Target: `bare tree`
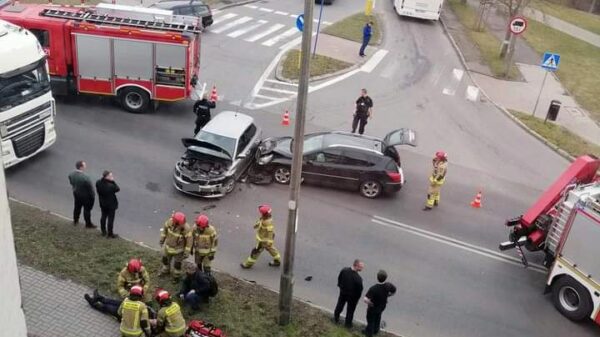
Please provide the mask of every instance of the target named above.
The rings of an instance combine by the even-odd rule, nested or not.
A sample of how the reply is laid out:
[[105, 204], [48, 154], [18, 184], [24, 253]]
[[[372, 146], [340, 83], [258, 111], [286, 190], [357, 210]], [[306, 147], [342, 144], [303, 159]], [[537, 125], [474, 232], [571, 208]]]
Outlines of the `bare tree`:
[[498, 3], [502, 5], [507, 9], [508, 17], [508, 21], [506, 25], [506, 31], [505, 36], [500, 53], [500, 58], [505, 58], [508, 53], [508, 51], [514, 48], [515, 40], [515, 36], [511, 33], [509, 25], [510, 21], [514, 16], [521, 15], [523, 11], [529, 4], [531, 0], [498, 0]]

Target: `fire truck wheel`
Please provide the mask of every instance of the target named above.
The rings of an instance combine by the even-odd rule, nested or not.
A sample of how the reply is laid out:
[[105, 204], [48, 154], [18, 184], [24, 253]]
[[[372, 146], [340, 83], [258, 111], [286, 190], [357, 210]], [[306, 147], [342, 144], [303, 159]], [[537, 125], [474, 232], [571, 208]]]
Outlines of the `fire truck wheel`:
[[587, 318], [591, 315], [593, 307], [592, 299], [588, 290], [572, 277], [568, 276], [563, 276], [552, 284], [552, 297], [555, 307], [566, 317], [574, 321], [579, 321]]
[[142, 89], [135, 87], [127, 87], [119, 90], [119, 96], [122, 106], [128, 111], [134, 113], [145, 113], [150, 103], [150, 98], [147, 92]]

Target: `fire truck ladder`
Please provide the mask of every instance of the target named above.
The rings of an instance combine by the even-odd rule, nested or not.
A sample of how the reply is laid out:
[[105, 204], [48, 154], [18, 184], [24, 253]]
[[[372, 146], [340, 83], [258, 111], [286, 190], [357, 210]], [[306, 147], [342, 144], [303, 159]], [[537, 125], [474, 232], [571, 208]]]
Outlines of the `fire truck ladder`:
[[185, 32], [200, 33], [203, 29], [198, 26], [185, 24], [173, 23], [168, 23], [156, 21], [144, 20], [118, 17], [94, 14], [90, 12], [74, 12], [57, 9], [45, 9], [39, 14], [42, 16], [57, 18], [68, 19], [78, 21], [82, 21], [99, 24], [119, 25], [150, 29], [165, 30], [179, 32]]
[[546, 239], [546, 248], [554, 254], [560, 242], [560, 239], [565, 228], [565, 226], [569, 219], [571, 212], [572, 207], [570, 207], [563, 203], [559, 208], [559, 213], [555, 221], [551, 226]]

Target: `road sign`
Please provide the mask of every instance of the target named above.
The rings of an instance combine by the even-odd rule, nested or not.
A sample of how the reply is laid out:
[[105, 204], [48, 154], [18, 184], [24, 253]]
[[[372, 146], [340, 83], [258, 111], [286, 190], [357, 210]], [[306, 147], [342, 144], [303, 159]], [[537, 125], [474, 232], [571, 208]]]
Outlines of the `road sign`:
[[304, 27], [304, 16], [305, 15], [301, 14], [297, 17], [296, 22], [296, 26], [298, 30], [302, 32]]
[[520, 16], [515, 16], [517, 17], [512, 18], [509, 25], [510, 30], [512, 33], [517, 35], [522, 33], [526, 30], [527, 26], [527, 21], [524, 17]]
[[560, 60], [560, 55], [549, 52], [545, 52], [542, 59], [541, 67], [549, 71], [557, 71]]

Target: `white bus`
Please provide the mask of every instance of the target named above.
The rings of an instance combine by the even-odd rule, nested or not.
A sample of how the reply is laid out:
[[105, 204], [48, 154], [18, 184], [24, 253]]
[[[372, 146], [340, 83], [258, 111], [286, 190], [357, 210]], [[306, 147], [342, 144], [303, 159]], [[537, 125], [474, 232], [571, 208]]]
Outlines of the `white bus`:
[[440, 16], [442, 9], [444, 0], [394, 0], [394, 7], [396, 11], [399, 15], [431, 20], [438, 20]]

